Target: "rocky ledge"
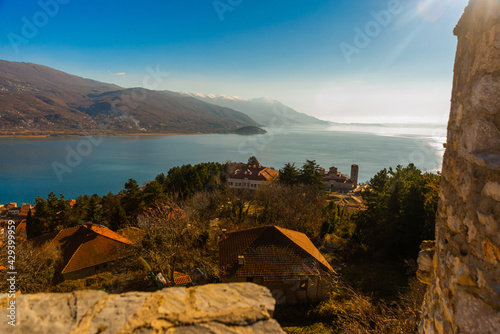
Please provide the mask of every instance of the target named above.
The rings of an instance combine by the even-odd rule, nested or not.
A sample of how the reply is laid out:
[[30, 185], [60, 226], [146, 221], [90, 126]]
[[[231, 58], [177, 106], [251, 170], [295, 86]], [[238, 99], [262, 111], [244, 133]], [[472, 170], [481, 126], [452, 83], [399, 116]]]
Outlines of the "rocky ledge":
[[233, 283], [231, 284], [214, 284], [188, 288], [168, 288], [153, 293], [141, 292], [132, 292], [121, 294], [108, 294], [102, 291], [78, 291], [74, 293], [17, 295], [15, 299], [16, 304], [16, 327], [8, 325], [8, 306], [9, 300], [6, 294], [0, 295], [0, 315], [2, 319], [0, 326], [0, 333], [110, 333], [138, 333], [142, 334], [153, 333], [173, 333], [177, 334], [190, 333], [249, 333], [262, 333], [272, 334], [284, 333], [277, 322], [271, 316], [276, 302], [267, 288], [251, 283]]

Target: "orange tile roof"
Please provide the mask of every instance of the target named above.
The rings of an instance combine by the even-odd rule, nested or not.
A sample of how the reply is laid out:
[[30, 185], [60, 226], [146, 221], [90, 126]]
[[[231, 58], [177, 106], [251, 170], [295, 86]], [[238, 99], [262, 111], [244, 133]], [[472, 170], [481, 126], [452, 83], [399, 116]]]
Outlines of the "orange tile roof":
[[192, 281], [189, 275], [174, 271], [174, 281], [175, 285], [180, 285], [192, 283]]
[[273, 169], [265, 167], [259, 166], [261, 167], [255, 167], [252, 166], [241, 169], [237, 169], [233, 174], [232, 172], [229, 176], [230, 179], [245, 179], [260, 181], [267, 181], [277, 176], [279, 172]]
[[300, 232], [279, 227], [274, 227], [285, 235], [297, 245], [307, 252], [307, 253], [318, 261], [326, 267], [332, 271], [334, 271], [332, 267], [311, 241], [305, 234]]
[[68, 228], [34, 238], [34, 243], [40, 245], [49, 241], [60, 245], [63, 252], [63, 274], [91, 267], [119, 259], [119, 251], [124, 245], [133, 244], [129, 239], [112, 231], [105, 227], [94, 224], [87, 224]]
[[31, 209], [31, 205], [29, 204], [24, 204], [21, 206], [21, 210], [19, 214], [21, 216], [27, 216], [30, 209]]
[[[274, 226], [266, 226], [229, 233], [219, 244], [219, 264], [224, 277], [263, 277], [265, 281], [282, 281], [291, 277], [317, 275], [323, 272], [335, 272], [331, 266], [312, 243], [305, 234], [295, 231]], [[238, 264], [238, 256], [243, 256], [244, 265]]]

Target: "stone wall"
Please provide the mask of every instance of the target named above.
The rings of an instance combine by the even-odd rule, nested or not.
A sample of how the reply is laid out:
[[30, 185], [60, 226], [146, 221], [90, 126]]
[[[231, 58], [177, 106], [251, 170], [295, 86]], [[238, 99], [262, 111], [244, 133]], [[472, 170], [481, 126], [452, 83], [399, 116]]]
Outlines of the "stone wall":
[[458, 39], [458, 46], [455, 63], [451, 113], [448, 128], [448, 142], [443, 164], [443, 174], [437, 220], [435, 254], [433, 258], [434, 275], [423, 306], [423, 320], [420, 333], [500, 333], [500, 135], [500, 2], [496, 0], [471, 0], [454, 32]]
[[20, 295], [16, 296], [16, 328], [7, 324], [7, 295], [0, 295], [0, 333], [55, 333], [59, 334], [130, 333], [165, 333], [182, 334], [195, 333], [208, 334], [229, 333], [236, 334], [240, 333], [279, 334], [284, 333], [277, 322], [270, 318], [276, 304], [268, 289], [252, 283], [234, 283], [232, 284], [213, 284], [189, 288], [170, 288], [152, 293], [134, 292], [113, 295], [100, 291], [80, 291], [72, 293]]

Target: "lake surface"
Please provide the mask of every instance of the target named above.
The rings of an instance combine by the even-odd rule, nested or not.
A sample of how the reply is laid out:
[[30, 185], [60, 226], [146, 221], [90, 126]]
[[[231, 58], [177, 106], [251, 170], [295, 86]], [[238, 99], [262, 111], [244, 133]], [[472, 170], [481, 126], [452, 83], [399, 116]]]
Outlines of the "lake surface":
[[359, 164], [359, 182], [366, 182], [381, 169], [414, 162], [419, 168], [428, 171], [438, 171], [441, 167], [443, 150], [442, 145], [445, 140], [445, 126], [430, 127], [335, 125], [328, 129], [269, 129], [266, 135], [251, 136], [223, 135], [139, 136], [20, 138], [0, 138], [0, 202], [34, 203], [34, 199], [38, 194], [45, 198], [52, 191], [58, 195], [63, 193], [68, 200], [82, 194], [95, 194], [103, 195], [111, 191], [116, 194], [130, 177], [136, 179], [139, 184], [152, 179], [159, 173], [167, 173], [171, 167], [210, 161], [218, 162], [235, 161], [246, 162], [249, 156], [255, 155], [263, 165], [279, 169], [289, 161], [300, 167], [306, 159], [315, 160], [325, 169], [335, 165], [342, 172], [349, 175], [351, 164]]

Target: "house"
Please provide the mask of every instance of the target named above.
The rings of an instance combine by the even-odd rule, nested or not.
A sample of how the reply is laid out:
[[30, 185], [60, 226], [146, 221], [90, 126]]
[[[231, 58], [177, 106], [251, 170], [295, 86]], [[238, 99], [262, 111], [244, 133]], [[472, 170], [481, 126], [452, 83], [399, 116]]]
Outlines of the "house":
[[41, 245], [47, 242], [51, 242], [60, 246], [63, 253], [63, 261], [61, 273], [64, 280], [69, 279], [78, 279], [87, 277], [104, 271], [108, 271], [108, 266], [114, 261], [119, 260], [121, 256], [120, 252], [123, 247], [132, 244], [129, 239], [103, 226], [90, 223], [64, 229], [37, 237], [33, 239], [35, 244]]
[[274, 179], [279, 175], [279, 172], [271, 168], [260, 166], [253, 165], [237, 169], [232, 173], [228, 177], [228, 184], [229, 188], [238, 189], [248, 189], [255, 190]]
[[7, 203], [3, 206], [7, 209], [10, 209], [16, 207], [17, 207], [17, 203], [15, 202], [10, 202], [8, 203]]
[[329, 191], [337, 191], [346, 192], [351, 191], [356, 189], [358, 185], [358, 177], [359, 169], [358, 165], [351, 165], [351, 175], [350, 179], [347, 175], [340, 173], [336, 167], [331, 167], [327, 173], [323, 168], [321, 171], [324, 180], [325, 186]]
[[336, 273], [328, 262], [305, 234], [295, 231], [275, 226], [260, 227], [228, 233], [223, 233], [219, 242], [219, 264], [223, 282], [251, 282], [268, 287], [279, 304], [290, 304], [321, 301], [327, 298], [331, 287], [331, 276]]
[[26, 218], [28, 215], [29, 210], [31, 209], [31, 205], [27, 203], [25, 203], [21, 205], [19, 214], [17, 215], [21, 218]]
[[21, 211], [21, 207], [16, 207], [18, 206], [14, 207], [13, 207], [8, 210], [9, 217], [10, 216], [17, 216], [19, 215]]

